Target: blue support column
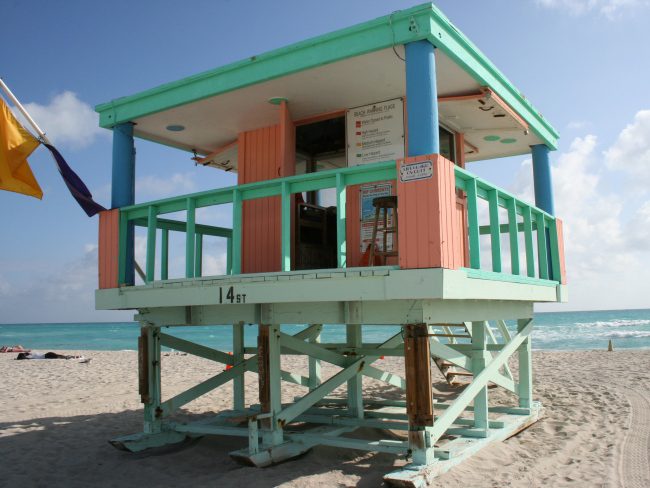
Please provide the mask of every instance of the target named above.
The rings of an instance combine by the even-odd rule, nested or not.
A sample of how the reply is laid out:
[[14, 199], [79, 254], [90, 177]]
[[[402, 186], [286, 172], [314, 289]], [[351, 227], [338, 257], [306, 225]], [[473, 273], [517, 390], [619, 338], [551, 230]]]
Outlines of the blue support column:
[[408, 135], [408, 157], [439, 153], [439, 136], [435, 54], [435, 48], [431, 43], [425, 40], [405, 44], [406, 58], [406, 88]]
[[551, 215], [555, 215], [551, 170], [549, 156], [549, 150], [546, 145], [540, 144], [531, 147], [533, 167], [534, 185], [535, 200], [536, 206], [545, 211]]
[[[135, 203], [135, 151], [133, 133], [133, 123], [129, 122], [113, 126], [113, 150], [112, 173], [112, 189], [111, 208], [121, 208]], [[125, 284], [134, 285], [134, 228], [132, 223], [127, 226], [127, 240], [125, 262], [126, 269], [125, 278]]]

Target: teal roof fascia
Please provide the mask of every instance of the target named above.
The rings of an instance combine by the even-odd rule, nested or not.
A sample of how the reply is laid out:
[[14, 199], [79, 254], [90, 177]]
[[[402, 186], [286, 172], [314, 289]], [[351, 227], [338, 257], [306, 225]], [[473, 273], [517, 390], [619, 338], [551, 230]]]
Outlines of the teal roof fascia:
[[108, 128], [148, 115], [262, 82], [400, 44], [426, 39], [441, 50], [460, 66], [481, 85], [488, 86], [517, 112], [529, 125], [532, 131], [536, 134], [552, 149], [557, 149], [558, 133], [534, 108], [490, 61], [433, 4], [427, 3], [393, 13], [374, 20], [307, 40], [147, 90], [137, 94], [121, 98], [95, 106], [100, 116], [100, 127]]

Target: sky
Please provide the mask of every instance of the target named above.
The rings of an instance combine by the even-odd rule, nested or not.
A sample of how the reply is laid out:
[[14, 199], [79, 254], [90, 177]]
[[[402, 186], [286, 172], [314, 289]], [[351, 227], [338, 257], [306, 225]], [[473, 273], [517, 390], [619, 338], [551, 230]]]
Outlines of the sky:
[[[466, 34], [561, 133], [559, 149], [551, 154], [557, 215], [564, 220], [570, 303], [539, 306], [539, 311], [650, 308], [650, 282], [646, 276], [650, 263], [650, 65], [648, 61], [650, 0], [440, 0], [435, 4]], [[111, 131], [99, 128], [95, 105], [295, 42], [414, 6], [418, 1], [329, 0], [323, 1], [117, 1], [113, 2], [2, 0], [3, 27], [0, 31], [0, 74], [101, 203], [110, 206]], [[130, 321], [134, 312], [94, 311], [94, 291], [97, 286], [97, 217], [88, 218], [69, 195], [47, 151], [40, 147], [28, 160], [44, 192], [43, 201], [0, 190], [0, 323]], [[205, 178], [205, 168], [196, 168], [187, 153], [137, 140], [136, 200], [140, 202], [235, 184], [233, 176], [217, 171]], [[533, 202], [531, 158], [523, 156], [469, 164], [468, 170]], [[217, 246], [206, 260], [206, 272], [221, 272], [225, 263]], [[214, 220], [228, 224], [225, 214]]]

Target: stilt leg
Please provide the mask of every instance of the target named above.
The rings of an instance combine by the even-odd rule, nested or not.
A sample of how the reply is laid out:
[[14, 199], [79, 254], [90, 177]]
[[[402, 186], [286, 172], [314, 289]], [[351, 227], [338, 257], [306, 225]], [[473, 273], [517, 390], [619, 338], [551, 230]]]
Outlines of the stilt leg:
[[[308, 360], [309, 366], [309, 387], [310, 391], [318, 387], [321, 383], [321, 361], [313, 357], [309, 356]], [[320, 343], [320, 332], [322, 329], [322, 325], [318, 325], [319, 330], [318, 334], [311, 338], [310, 341], [312, 343]]]
[[280, 347], [280, 325], [266, 325], [260, 324], [258, 340], [259, 391], [261, 410], [263, 414], [271, 414], [268, 418], [262, 419], [263, 437], [263, 446], [267, 447], [279, 445], [283, 442], [283, 434], [282, 427], [277, 424], [276, 416], [281, 410], [281, 394]]
[[404, 355], [406, 379], [406, 403], [409, 422], [409, 447], [411, 451], [414, 465], [428, 465], [434, 461], [434, 449], [428, 431], [433, 425], [434, 420], [431, 375], [431, 362], [429, 345], [428, 328], [426, 324], [404, 325]]
[[[485, 369], [486, 363], [486, 322], [472, 322], [472, 355], [471, 360], [472, 368], [472, 372], [475, 378]], [[480, 389], [474, 400], [474, 427], [478, 429], [488, 430], [488, 389], [487, 384]]]
[[[244, 325], [242, 321], [233, 325], [233, 357], [235, 365], [244, 361]], [[234, 410], [243, 411], [245, 407], [245, 372], [244, 372], [233, 379], [233, 402]]]
[[141, 329], [141, 335], [139, 351], [140, 379], [140, 384], [141, 398], [144, 405], [144, 432], [148, 434], [152, 434], [161, 432], [162, 420], [162, 412], [160, 408], [161, 398], [161, 376], [160, 371], [161, 348], [159, 334], [160, 328], [151, 326], [143, 326]]
[[[347, 381], [348, 401], [348, 412], [351, 417], [363, 418], [362, 375], [361, 373], [357, 373], [354, 377]], [[362, 346], [362, 332], [361, 325], [355, 324], [347, 324], [346, 326], [347, 346], [357, 348]]]
[[[519, 407], [526, 408], [530, 408], [532, 399], [532, 364], [531, 341], [529, 335], [518, 348], [519, 376], [519, 380], [517, 389], [519, 400]], [[520, 319], [518, 322], [518, 331], [520, 331], [530, 322], [526, 319]]]

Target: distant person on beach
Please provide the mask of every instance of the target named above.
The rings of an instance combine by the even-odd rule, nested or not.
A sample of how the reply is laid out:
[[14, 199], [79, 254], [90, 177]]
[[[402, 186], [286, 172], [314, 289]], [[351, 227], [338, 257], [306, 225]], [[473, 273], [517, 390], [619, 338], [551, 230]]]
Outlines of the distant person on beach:
[[40, 359], [83, 359], [83, 356], [63, 355], [52, 352], [40, 353], [34, 353], [27, 352], [23, 353], [19, 353], [15, 360]]

